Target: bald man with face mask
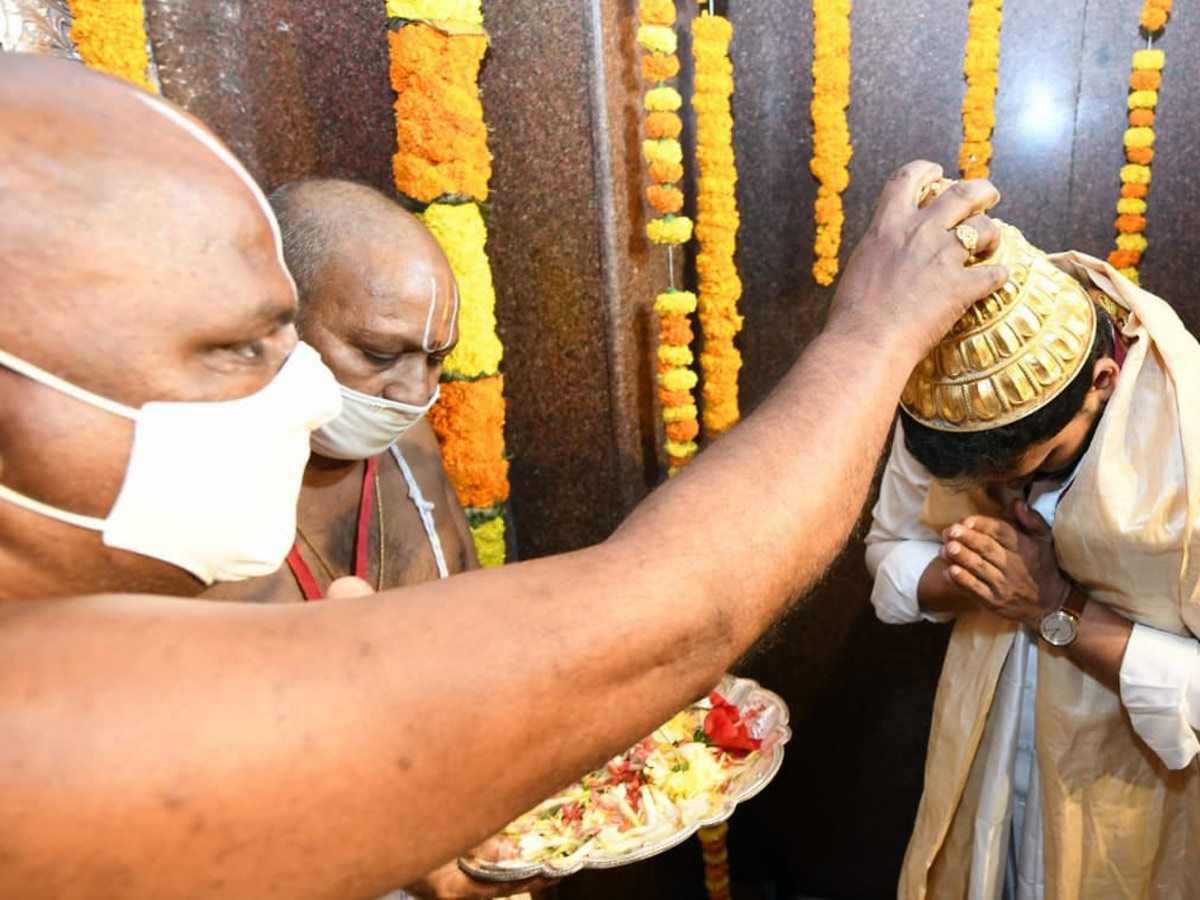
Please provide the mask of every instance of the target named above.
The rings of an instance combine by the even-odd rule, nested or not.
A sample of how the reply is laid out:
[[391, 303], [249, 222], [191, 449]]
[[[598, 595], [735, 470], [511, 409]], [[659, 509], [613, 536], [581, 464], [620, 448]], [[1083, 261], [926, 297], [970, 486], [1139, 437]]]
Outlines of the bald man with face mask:
[[478, 567], [466, 519], [442, 466], [438, 443], [425, 416], [437, 398], [442, 362], [457, 343], [458, 290], [449, 263], [436, 240], [416, 217], [372, 188], [345, 181], [317, 179], [286, 184], [269, 197], [281, 227], [285, 260], [297, 283], [299, 302], [297, 327], [301, 340], [316, 349], [337, 380], [343, 401], [340, 415], [314, 431], [298, 507], [296, 540], [282, 569], [267, 578], [217, 585], [206, 596], [248, 601], [284, 602], [321, 599], [339, 576], [356, 575], [377, 589], [415, 584]]
[[67, 61], [0, 56], [0, 486], [0, 896], [375, 897], [446, 862], [582, 772], [631, 744], [709, 688], [836, 555], [862, 504], [906, 374], [970, 303], [1006, 281], [1004, 267], [969, 267], [953, 227], [966, 221], [980, 232], [977, 254], [995, 246], [996, 229], [982, 213], [998, 199], [988, 182], [960, 182], [921, 211], [915, 198], [942, 170], [922, 161], [905, 166], [885, 185], [871, 225], [840, 280], [824, 329], [756, 411], [641, 504], [605, 543], [578, 551], [333, 603], [243, 604], [190, 600], [210, 579], [247, 577], [278, 566], [294, 539], [296, 494], [308, 452], [308, 431], [333, 420], [341, 404], [336, 380], [293, 332], [295, 296], [264, 197], [210, 133], [165, 103]]

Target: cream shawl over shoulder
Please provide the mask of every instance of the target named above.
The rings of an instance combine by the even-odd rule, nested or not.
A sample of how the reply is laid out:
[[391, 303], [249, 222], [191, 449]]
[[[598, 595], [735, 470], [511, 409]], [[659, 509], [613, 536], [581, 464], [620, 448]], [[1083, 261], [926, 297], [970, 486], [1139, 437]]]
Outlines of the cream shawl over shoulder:
[[[1132, 284], [1107, 264], [1072, 251], [1050, 259], [1085, 285], [1093, 284], [1130, 312], [1123, 332], [1132, 342], [1117, 385], [1073, 483], [1058, 507], [1053, 529], [1060, 566], [1099, 600], [1134, 621], [1178, 634], [1200, 635], [1200, 347], [1167, 303]], [[1200, 897], [1200, 759], [1179, 771], [1168, 770], [1134, 733], [1117, 694], [1085, 674], [1062, 654], [1043, 646], [1039, 654], [1036, 733], [1041, 782], [1047, 900]], [[986, 725], [996, 685], [1017, 625], [982, 611], [958, 618], [939, 683], [925, 773], [925, 788], [901, 877], [900, 897], [961, 900], [969, 895], [973, 818], [981, 786], [981, 747], [989, 740]], [[927, 496], [924, 517], [936, 530], [972, 511], [989, 511], [986, 497], [955, 495], [934, 482]]]

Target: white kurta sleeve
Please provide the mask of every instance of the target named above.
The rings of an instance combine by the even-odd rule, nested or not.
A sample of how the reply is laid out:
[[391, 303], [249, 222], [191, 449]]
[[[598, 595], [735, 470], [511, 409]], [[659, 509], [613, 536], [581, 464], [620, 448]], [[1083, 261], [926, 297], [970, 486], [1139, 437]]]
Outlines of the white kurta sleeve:
[[1135, 624], [1129, 640], [1119, 674], [1121, 700], [1128, 712], [1134, 730], [1170, 769], [1185, 768], [1200, 750], [1196, 729], [1200, 727], [1200, 644], [1195, 639]]
[[938, 554], [941, 546], [940, 536], [920, 521], [931, 476], [905, 447], [901, 427], [897, 422], [889, 457], [881, 483], [879, 499], [874, 508], [871, 528], [866, 538], [866, 564], [875, 581], [870, 599], [879, 619], [892, 625], [927, 620], [941, 621], [952, 618], [952, 614], [927, 614], [920, 610], [917, 592], [921, 575]]

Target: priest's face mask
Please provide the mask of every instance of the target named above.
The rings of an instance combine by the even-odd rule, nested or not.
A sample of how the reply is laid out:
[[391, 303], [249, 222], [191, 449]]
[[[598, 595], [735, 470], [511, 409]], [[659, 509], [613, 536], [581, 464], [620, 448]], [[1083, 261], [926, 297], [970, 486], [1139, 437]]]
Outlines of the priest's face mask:
[[383, 452], [435, 404], [443, 361], [457, 343], [458, 289], [448, 263], [430, 236], [396, 247], [368, 242], [351, 243], [337, 251], [324, 265], [317, 288], [303, 301], [300, 326], [304, 339], [318, 351], [341, 385], [343, 414], [312, 434], [312, 450], [322, 457], [345, 460], [363, 459]]

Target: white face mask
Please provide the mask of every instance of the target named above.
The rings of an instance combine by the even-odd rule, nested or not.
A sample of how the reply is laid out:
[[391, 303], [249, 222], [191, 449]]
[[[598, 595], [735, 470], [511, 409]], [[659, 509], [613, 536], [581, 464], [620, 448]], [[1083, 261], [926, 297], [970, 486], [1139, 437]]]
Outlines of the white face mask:
[[419, 406], [368, 395], [342, 385], [340, 389], [343, 401], [342, 412], [337, 418], [313, 432], [311, 436], [311, 447], [314, 452], [331, 459], [352, 460], [366, 459], [382, 453], [423, 417], [436, 402], [441, 388], [436, 388], [427, 402]]
[[296, 503], [308, 454], [309, 432], [338, 414], [339, 400], [336, 381], [313, 349], [300, 342], [274, 379], [258, 392], [242, 399], [218, 402], [148, 402], [137, 410], [93, 394], [1, 350], [0, 365], [83, 402], [135, 422], [133, 443], [122, 488], [106, 519], [97, 519], [52, 507], [0, 485], [0, 499], [59, 521], [102, 532], [105, 545], [160, 559], [187, 570], [207, 584], [220, 580], [237, 580], [269, 574], [279, 567], [294, 540]]

